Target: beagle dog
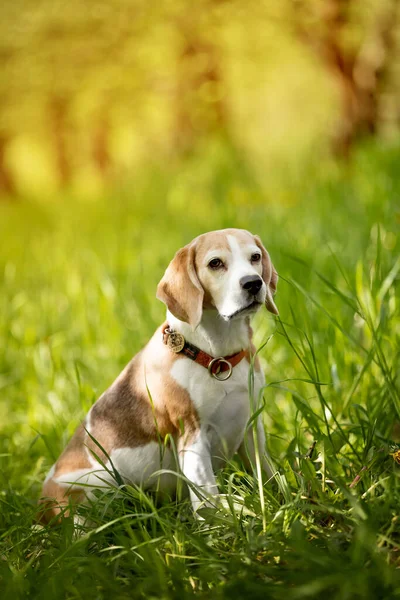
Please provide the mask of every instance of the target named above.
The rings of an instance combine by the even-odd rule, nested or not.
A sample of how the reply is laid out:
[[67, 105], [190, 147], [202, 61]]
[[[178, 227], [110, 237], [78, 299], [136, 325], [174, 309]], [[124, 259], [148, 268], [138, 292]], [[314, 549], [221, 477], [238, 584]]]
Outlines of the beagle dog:
[[204, 503], [213, 505], [218, 499], [218, 490], [214, 473], [238, 451], [247, 466], [255, 465], [256, 443], [264, 470], [271, 476], [265, 446], [265, 435], [260, 415], [254, 427], [248, 427], [251, 411], [249, 396], [249, 364], [254, 363], [254, 377], [252, 397], [258, 400], [265, 381], [251, 339], [250, 317], [264, 304], [271, 313], [278, 314], [274, 299], [278, 276], [259, 237], [241, 229], [226, 229], [203, 234], [178, 251], [168, 267], [157, 288], [157, 296], [167, 307], [167, 320], [95, 403], [46, 478], [40, 501], [40, 517], [43, 522], [54, 521], [67, 512], [70, 501], [79, 502], [90, 496], [91, 490], [125, 482], [139, 485], [145, 489], [156, 489], [173, 493], [180, 478], [187, 482], [194, 512]]

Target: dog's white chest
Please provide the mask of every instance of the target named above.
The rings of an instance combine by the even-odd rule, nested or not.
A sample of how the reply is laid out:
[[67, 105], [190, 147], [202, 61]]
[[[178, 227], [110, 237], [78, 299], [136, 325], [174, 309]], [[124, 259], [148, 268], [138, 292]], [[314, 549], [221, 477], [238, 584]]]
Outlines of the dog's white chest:
[[213, 417], [220, 405], [227, 396], [234, 394], [237, 402], [245, 401], [248, 396], [248, 378], [249, 366], [247, 362], [243, 361], [233, 369], [232, 376], [228, 379], [224, 381], [220, 381], [211, 376], [207, 369], [189, 359], [183, 359], [175, 361], [170, 373], [174, 380], [183, 388], [187, 391], [199, 415], [202, 424], [212, 421]]
[[[204, 367], [189, 360], [182, 359], [175, 362], [170, 374], [179, 385], [187, 391], [193, 402], [199, 415], [202, 429], [206, 429], [210, 444], [214, 467], [218, 467], [225, 460], [233, 455], [237, 450], [242, 440], [251, 412], [248, 383], [249, 375], [249, 365], [247, 361], [243, 361], [233, 369], [232, 376], [224, 381], [219, 381], [212, 377]], [[257, 399], [263, 382], [258, 375], [255, 380], [255, 399]]]

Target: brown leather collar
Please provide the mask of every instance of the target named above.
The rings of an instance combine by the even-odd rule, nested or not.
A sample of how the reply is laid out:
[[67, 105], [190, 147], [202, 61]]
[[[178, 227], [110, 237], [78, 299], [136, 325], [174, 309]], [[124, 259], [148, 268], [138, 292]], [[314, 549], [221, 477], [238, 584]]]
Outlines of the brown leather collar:
[[[182, 354], [199, 364], [208, 369], [209, 373], [216, 379], [223, 381], [229, 378], [232, 374], [232, 370], [244, 357], [248, 355], [248, 350], [243, 350], [230, 356], [222, 357], [213, 357], [192, 344], [186, 341], [183, 335], [170, 329], [168, 323], [162, 327], [162, 335], [163, 343], [167, 345], [172, 352]], [[220, 376], [221, 373], [226, 373], [226, 376]]]

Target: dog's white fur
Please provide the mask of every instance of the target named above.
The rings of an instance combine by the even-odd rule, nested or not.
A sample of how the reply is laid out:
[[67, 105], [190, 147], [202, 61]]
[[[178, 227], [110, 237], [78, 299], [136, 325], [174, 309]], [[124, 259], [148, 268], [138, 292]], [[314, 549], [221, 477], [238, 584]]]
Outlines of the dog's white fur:
[[[163, 345], [159, 329], [142, 353], [139, 375], [128, 366], [110, 388], [91, 409], [85, 421], [85, 429], [95, 437], [99, 434], [102, 445], [117, 438], [126, 425], [124, 399], [129, 403], [135, 402], [136, 412], [132, 412], [132, 427], [129, 431], [129, 446], [123, 442], [109, 442], [107, 471], [92, 455], [96, 448], [82, 429], [46, 477], [42, 498], [45, 520], [51, 520], [68, 501], [68, 497], [75, 494], [81, 500], [90, 494], [90, 487], [97, 488], [115, 484], [112, 472], [115, 467], [124, 481], [139, 484], [144, 487], [172, 491], [176, 488], [177, 477], [170, 473], [180, 470], [190, 483], [190, 499], [195, 512], [205, 500], [213, 505], [219, 496], [214, 472], [238, 451], [248, 465], [255, 465], [255, 439], [265, 472], [270, 476], [262, 419], [258, 416], [255, 437], [253, 427], [247, 427], [251, 413], [248, 384], [250, 362], [244, 359], [233, 368], [232, 376], [224, 382], [214, 379], [204, 367], [186, 357], [178, 357]], [[272, 297], [276, 287], [277, 275], [259, 238], [243, 230], [229, 229], [202, 235], [176, 254], [159, 286], [158, 295], [167, 305], [167, 321], [171, 329], [182, 334], [186, 340], [214, 357], [227, 356], [248, 348], [251, 343], [249, 317], [265, 303], [269, 311], [278, 313]], [[141, 376], [150, 395], [155, 397], [153, 409], [163, 418], [165, 410], [171, 422], [188, 423], [187, 432], [174, 432], [178, 455], [179, 467], [172, 448], [166, 445], [160, 453], [160, 444], [149, 435], [148, 440], [143, 432], [151, 430], [151, 425], [145, 424], [148, 407], [143, 405], [147, 400], [136, 391], [143, 388], [143, 382], [137, 382]], [[252, 295], [240, 285], [240, 280], [247, 276], [262, 277], [262, 286], [256, 295]], [[254, 373], [254, 399], [258, 402], [264, 383], [264, 376], [258, 365]], [[176, 402], [177, 394], [188, 400], [180, 417], [180, 404]], [[170, 400], [161, 398], [164, 378], [166, 391], [171, 386]], [[210, 268], [212, 259], [222, 260], [223, 268]], [[136, 428], [140, 433], [140, 439], [135, 437]], [[186, 293], [189, 301], [183, 307]], [[113, 401], [118, 409], [113, 412]]]

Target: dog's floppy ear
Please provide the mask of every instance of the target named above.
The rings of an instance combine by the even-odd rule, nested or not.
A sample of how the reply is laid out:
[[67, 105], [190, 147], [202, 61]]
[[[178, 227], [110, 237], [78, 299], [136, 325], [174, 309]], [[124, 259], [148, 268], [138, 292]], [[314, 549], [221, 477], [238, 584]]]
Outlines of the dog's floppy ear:
[[192, 243], [179, 250], [169, 265], [157, 288], [157, 298], [166, 304], [167, 308], [174, 316], [180, 320], [189, 323], [194, 329], [200, 323], [202, 316], [204, 292], [197, 275], [195, 267], [195, 244]]
[[267, 309], [272, 313], [278, 315], [279, 312], [274, 302], [273, 297], [276, 292], [278, 279], [278, 275], [270, 259], [269, 255], [258, 235], [254, 235], [255, 241], [262, 254], [262, 277], [267, 287], [267, 291], [265, 303]]

